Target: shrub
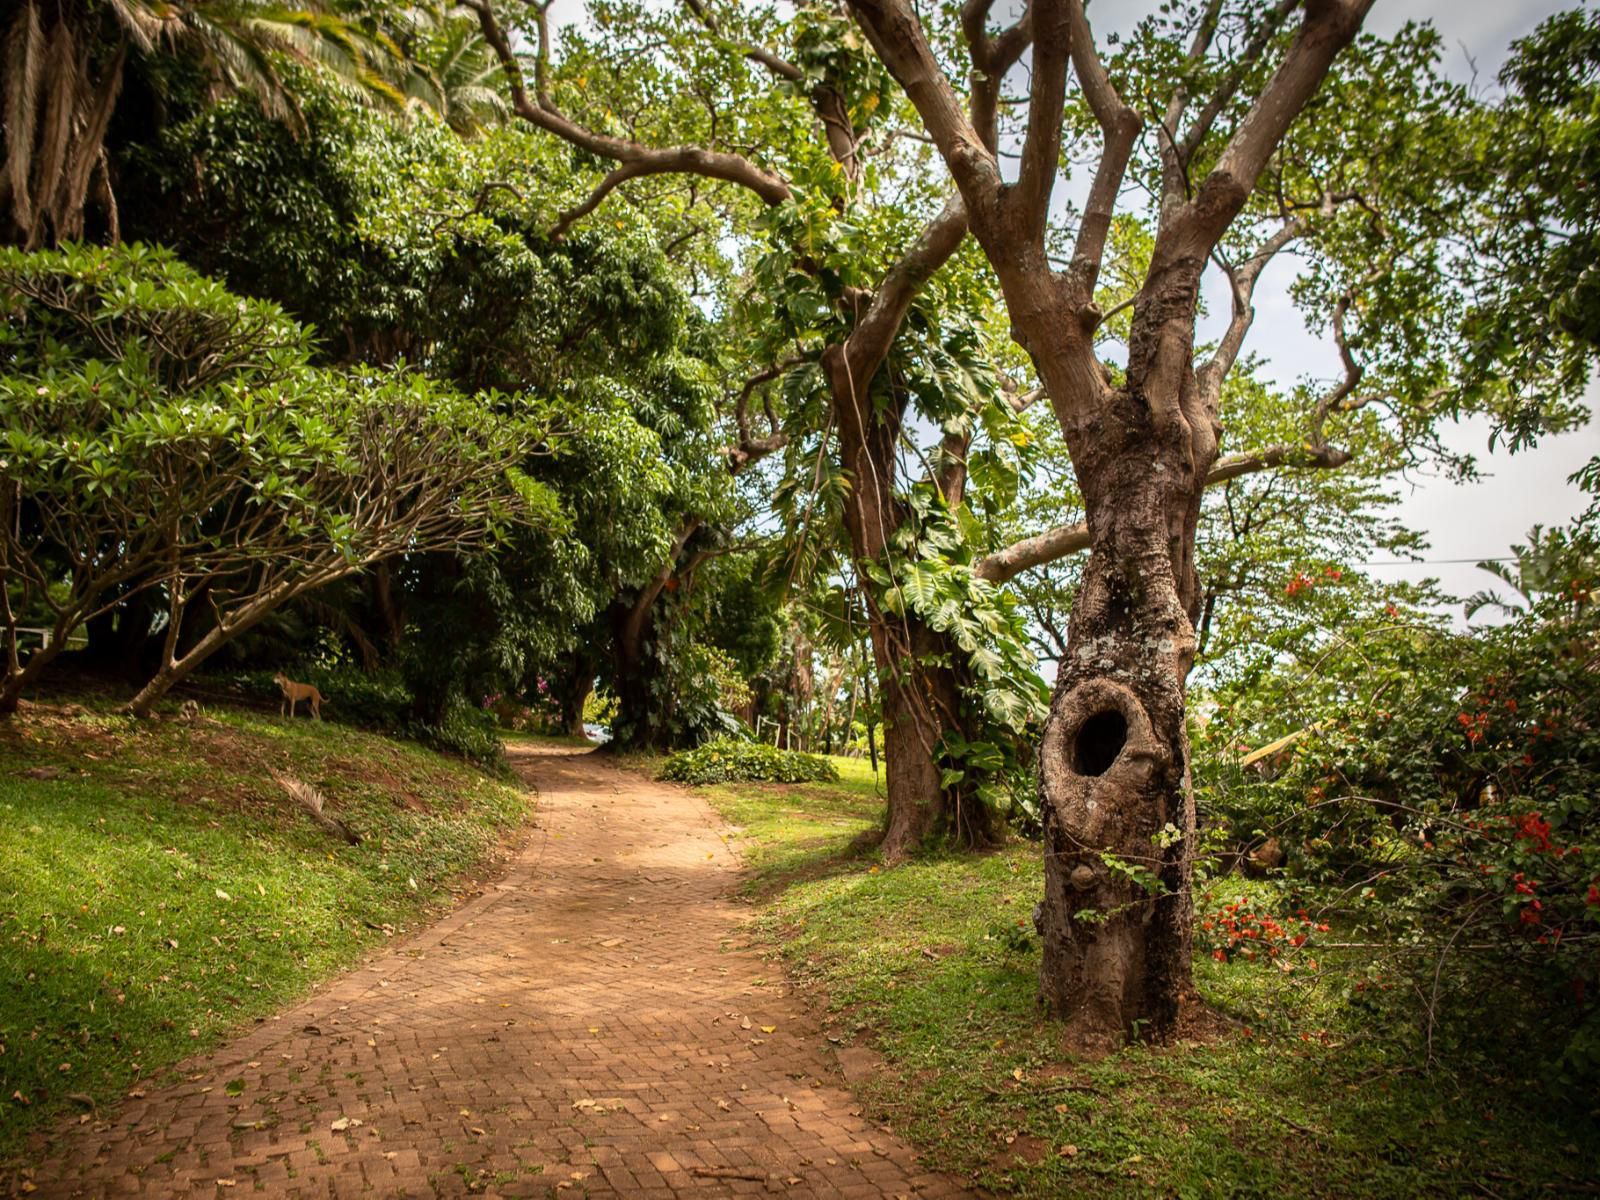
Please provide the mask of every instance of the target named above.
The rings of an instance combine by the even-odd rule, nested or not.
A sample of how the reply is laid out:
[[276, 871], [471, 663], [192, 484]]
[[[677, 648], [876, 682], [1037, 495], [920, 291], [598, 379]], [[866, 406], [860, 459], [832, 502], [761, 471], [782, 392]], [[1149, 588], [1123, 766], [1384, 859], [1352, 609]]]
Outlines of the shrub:
[[836, 781], [839, 773], [831, 762], [818, 756], [792, 751], [787, 751], [762, 743], [723, 737], [712, 740], [697, 748], [676, 753], [667, 758], [659, 774], [660, 779], [696, 785], [741, 781], [765, 781], [791, 783]]
[[[1199, 801], [1239, 847], [1272, 838], [1286, 857], [1276, 906], [1202, 904], [1201, 947], [1219, 958], [1254, 957], [1283, 970], [1321, 954], [1315, 935], [1334, 923], [1343, 940], [1378, 951], [1355, 965], [1352, 1003], [1420, 1011], [1430, 1057], [1447, 1048], [1501, 1054], [1506, 1046], [1572, 1080], [1600, 1078], [1600, 867], [1600, 610], [1590, 590], [1598, 559], [1591, 539], [1549, 545], [1548, 580], [1521, 563], [1525, 608], [1509, 610], [1506, 624], [1465, 634], [1402, 625], [1344, 630], [1343, 653], [1326, 653], [1313, 675], [1292, 667], [1233, 696], [1195, 740], [1215, 760], [1200, 776]], [[1227, 747], [1260, 742], [1286, 725], [1305, 731], [1289, 748], [1250, 772], [1226, 765]]]
[[433, 748], [456, 754], [487, 770], [503, 774], [508, 770], [495, 716], [492, 710], [462, 702], [453, 702], [445, 709], [442, 719], [436, 724], [413, 720], [403, 727], [402, 732]]

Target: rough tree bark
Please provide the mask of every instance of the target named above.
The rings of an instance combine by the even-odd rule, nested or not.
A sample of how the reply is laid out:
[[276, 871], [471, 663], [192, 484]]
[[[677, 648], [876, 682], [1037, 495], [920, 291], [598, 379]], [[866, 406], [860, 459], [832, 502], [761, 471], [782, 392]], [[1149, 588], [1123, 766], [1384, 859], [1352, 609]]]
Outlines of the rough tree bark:
[[[1000, 280], [1016, 339], [1030, 355], [1059, 419], [1084, 500], [1089, 554], [1041, 748], [1039, 785], [1046, 835], [1041, 992], [1068, 1025], [1068, 1038], [1086, 1049], [1108, 1048], [1134, 1032], [1169, 1036], [1191, 991], [1190, 880], [1194, 821], [1184, 709], [1199, 598], [1193, 551], [1200, 499], [1218, 455], [1220, 385], [1250, 324], [1250, 292], [1263, 261], [1294, 236], [1288, 233], [1246, 272], [1234, 272], [1234, 319], [1215, 358], [1197, 370], [1192, 359], [1199, 278], [1213, 250], [1248, 198], [1268, 158], [1360, 24], [1372, 0], [1312, 0], [1279, 66], [1198, 186], [1188, 177], [1195, 152], [1242, 83], [1243, 68], [1224, 73], [1216, 91], [1185, 126], [1190, 99], [1179, 86], [1162, 119], [1163, 182], [1153, 260], [1134, 305], [1125, 382], [1116, 388], [1094, 354], [1094, 333], [1103, 316], [1093, 300], [1108, 231], [1142, 119], [1118, 94], [1096, 51], [1082, 0], [1032, 0], [1028, 122], [1014, 182], [1005, 182], [992, 144], [967, 119], [907, 0], [849, 0], [858, 21], [917, 109], [967, 203], [972, 229]], [[1103, 151], [1085, 200], [1070, 264], [1058, 272], [1045, 253], [1045, 230], [1058, 163], [1069, 67], [1102, 130]], [[1245, 56], [1259, 56], [1299, 4], [1286, 0], [1259, 17]], [[1216, 25], [1214, 4], [1203, 16], [1189, 55], [1203, 59]], [[981, 31], [993, 0], [968, 0], [962, 22]]]
[[567, 736], [578, 736], [584, 732], [584, 710], [593, 689], [595, 675], [593, 662], [583, 655], [578, 655], [567, 679], [561, 682], [559, 699], [560, 711], [560, 732]]

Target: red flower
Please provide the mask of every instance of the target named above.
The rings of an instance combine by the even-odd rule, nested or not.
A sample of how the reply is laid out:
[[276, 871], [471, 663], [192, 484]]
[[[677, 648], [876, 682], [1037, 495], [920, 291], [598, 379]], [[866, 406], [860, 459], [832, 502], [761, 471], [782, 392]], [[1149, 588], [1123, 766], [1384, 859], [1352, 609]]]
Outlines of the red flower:
[[1553, 848], [1549, 836], [1551, 827], [1549, 823], [1541, 819], [1538, 813], [1526, 813], [1518, 820], [1516, 837], [1532, 844], [1535, 849], [1541, 852], [1548, 852]]
[[1600, 906], [1600, 884], [1591, 884], [1587, 890], [1586, 899], [1587, 906]]

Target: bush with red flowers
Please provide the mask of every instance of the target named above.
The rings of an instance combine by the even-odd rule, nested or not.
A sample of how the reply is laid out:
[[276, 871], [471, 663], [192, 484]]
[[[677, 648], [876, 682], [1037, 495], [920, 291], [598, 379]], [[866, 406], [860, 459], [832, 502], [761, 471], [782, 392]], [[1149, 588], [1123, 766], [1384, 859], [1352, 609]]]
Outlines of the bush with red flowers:
[[[1596, 559], [1596, 541], [1582, 535], [1544, 539], [1539, 585], [1505, 624], [1460, 633], [1385, 610], [1271, 674], [1210, 697], [1216, 707], [1195, 739], [1201, 818], [1236, 855], [1217, 860], [1265, 870], [1283, 898], [1278, 906], [1229, 893], [1226, 879], [1213, 881], [1198, 903], [1198, 949], [1228, 962], [1254, 961], [1286, 972], [1336, 960], [1358, 978], [1381, 959], [1391, 1002], [1410, 1001], [1435, 1055], [1450, 1044], [1481, 1049], [1495, 1039], [1540, 1047], [1558, 1072], [1572, 1078], [1600, 1078], [1600, 613], [1587, 584]], [[1238, 747], [1265, 746], [1297, 732], [1290, 745], [1241, 769]], [[1321, 932], [1331, 926], [1345, 950], [1332, 957], [1315, 949]], [[1262, 866], [1249, 852], [1270, 840], [1284, 861]]]

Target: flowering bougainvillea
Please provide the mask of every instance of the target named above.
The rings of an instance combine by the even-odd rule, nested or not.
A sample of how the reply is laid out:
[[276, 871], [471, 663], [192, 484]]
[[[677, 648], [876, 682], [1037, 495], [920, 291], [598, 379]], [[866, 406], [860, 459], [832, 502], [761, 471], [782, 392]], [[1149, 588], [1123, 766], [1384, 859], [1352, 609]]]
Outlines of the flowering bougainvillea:
[[[1216, 708], [1195, 735], [1200, 808], [1224, 848], [1277, 843], [1285, 858], [1243, 896], [1216, 882], [1198, 897], [1198, 950], [1220, 961], [1302, 970], [1328, 924], [1351, 952], [1316, 952], [1325, 974], [1333, 961], [1359, 975], [1380, 960], [1390, 986], [1376, 989], [1392, 1006], [1410, 1005], [1432, 1034], [1449, 1019], [1463, 1043], [1497, 1036], [1544, 1048], [1554, 1068], [1576, 1078], [1600, 1076], [1600, 703], [1600, 606], [1592, 602], [1586, 566], [1563, 577], [1556, 570], [1504, 624], [1465, 633], [1419, 619], [1392, 602], [1334, 632], [1314, 655], [1301, 646], [1284, 666], [1211, 698]], [[1336, 569], [1296, 572], [1284, 591], [1298, 597], [1339, 577]], [[1292, 736], [1284, 750], [1245, 760], [1239, 747], [1264, 747]], [[1563, 543], [1579, 562], [1597, 553], [1591, 539]]]

